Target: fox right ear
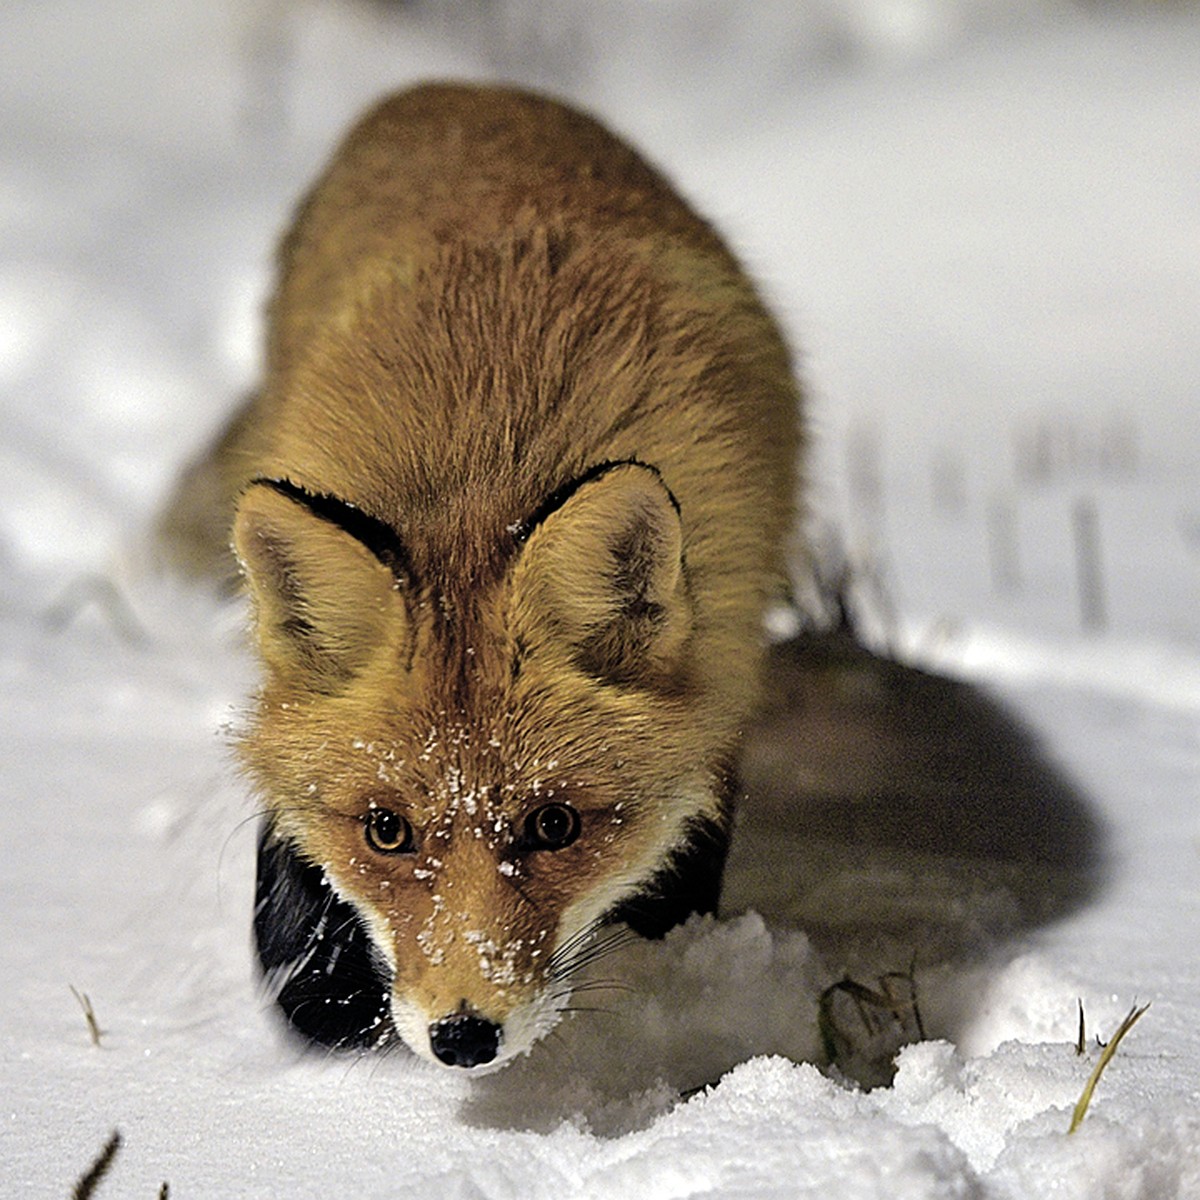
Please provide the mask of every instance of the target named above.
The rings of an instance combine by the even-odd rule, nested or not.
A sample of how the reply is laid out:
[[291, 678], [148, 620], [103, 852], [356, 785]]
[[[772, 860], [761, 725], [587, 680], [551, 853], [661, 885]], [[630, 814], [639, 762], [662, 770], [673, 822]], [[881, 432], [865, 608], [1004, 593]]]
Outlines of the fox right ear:
[[395, 573], [347, 526], [352, 521], [371, 528], [379, 524], [354, 507], [329, 497], [310, 495], [294, 485], [270, 480], [253, 483], [239, 499], [233, 526], [234, 549], [247, 577], [254, 609], [257, 642], [266, 667], [276, 678], [299, 679], [317, 691], [335, 691], [361, 670], [384, 644], [405, 636], [408, 626], [406, 607]]
[[594, 675], [623, 682], [660, 679], [675, 670], [692, 627], [693, 614], [683, 556], [683, 532], [678, 505], [656, 468], [636, 462], [607, 463], [572, 486], [567, 497], [538, 522], [522, 551], [513, 574], [511, 611], [519, 640], [532, 649], [566, 654], [582, 669]]

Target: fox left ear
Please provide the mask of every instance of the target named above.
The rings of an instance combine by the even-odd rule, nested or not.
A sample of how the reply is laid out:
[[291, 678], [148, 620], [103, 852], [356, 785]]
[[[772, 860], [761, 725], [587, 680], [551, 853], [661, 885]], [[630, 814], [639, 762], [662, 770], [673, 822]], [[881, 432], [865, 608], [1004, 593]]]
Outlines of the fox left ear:
[[683, 559], [682, 529], [678, 504], [655, 468], [627, 461], [603, 467], [571, 489], [565, 500], [537, 522], [519, 558], [512, 579], [512, 619], [515, 633], [531, 652], [564, 653], [583, 671], [618, 681], [650, 680], [670, 673], [691, 630], [692, 616]]
[[251, 485], [239, 499], [233, 527], [234, 548], [245, 571], [253, 603], [257, 638], [263, 660], [274, 677], [299, 681], [318, 691], [336, 691], [365, 666], [385, 642], [407, 636], [407, 609], [395, 574], [363, 540], [383, 526], [354, 507], [331, 497], [312, 495], [286, 481], [260, 481]]

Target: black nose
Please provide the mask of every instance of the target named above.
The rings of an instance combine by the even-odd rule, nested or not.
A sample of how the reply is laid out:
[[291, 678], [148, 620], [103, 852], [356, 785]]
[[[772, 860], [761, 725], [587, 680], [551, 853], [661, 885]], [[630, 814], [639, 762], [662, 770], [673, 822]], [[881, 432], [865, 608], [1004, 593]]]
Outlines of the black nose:
[[431, 1049], [438, 1060], [448, 1065], [468, 1068], [492, 1062], [496, 1055], [501, 1035], [500, 1028], [492, 1022], [473, 1015], [460, 1014], [446, 1018], [431, 1025], [430, 1030]]

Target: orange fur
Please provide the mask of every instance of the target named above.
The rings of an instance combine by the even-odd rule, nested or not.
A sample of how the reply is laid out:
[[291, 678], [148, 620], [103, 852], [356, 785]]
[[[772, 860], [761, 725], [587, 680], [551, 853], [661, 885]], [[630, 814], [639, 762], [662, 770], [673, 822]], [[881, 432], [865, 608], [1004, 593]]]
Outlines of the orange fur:
[[[252, 596], [265, 681], [241, 754], [278, 831], [356, 907], [394, 972], [393, 1015], [402, 1034], [422, 1054], [427, 1024], [456, 1011], [477, 1012], [504, 1028], [504, 1054], [527, 1048], [561, 1006], [546, 965], [555, 946], [646, 886], [699, 821], [728, 822], [725, 773], [759, 686], [764, 608], [786, 590], [782, 546], [792, 520], [798, 398], [782, 337], [732, 255], [661, 177], [595, 121], [543, 98], [496, 88], [427, 86], [387, 99], [354, 129], [304, 204], [283, 244], [264, 386], [209, 466], [240, 493], [233, 533]], [[572, 805], [583, 822], [578, 840], [561, 850], [522, 851], [517, 834], [530, 811], [548, 798]], [[418, 833], [413, 854], [372, 853], [362, 832], [373, 805], [402, 813]], [[382, 549], [345, 523], [359, 515], [396, 537]], [[307, 503], [309, 497], [336, 497], [342, 524]]]

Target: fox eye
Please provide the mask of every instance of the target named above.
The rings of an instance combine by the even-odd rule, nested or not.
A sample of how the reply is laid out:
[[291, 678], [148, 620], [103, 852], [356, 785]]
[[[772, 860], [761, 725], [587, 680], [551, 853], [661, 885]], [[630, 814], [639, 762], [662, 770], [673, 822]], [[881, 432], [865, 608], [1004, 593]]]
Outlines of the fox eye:
[[389, 809], [376, 807], [370, 811], [365, 822], [365, 837], [368, 844], [373, 850], [383, 854], [402, 854], [412, 852], [415, 848], [413, 831], [409, 822], [402, 816]]
[[526, 819], [521, 840], [524, 848], [534, 850], [559, 850], [571, 844], [578, 837], [581, 825], [579, 815], [575, 809], [565, 803], [550, 803], [537, 808]]

